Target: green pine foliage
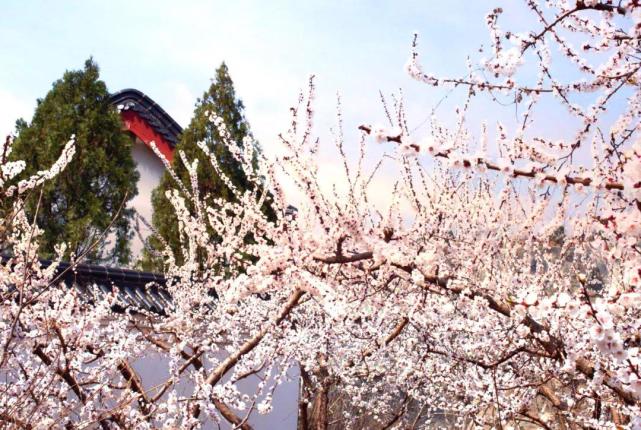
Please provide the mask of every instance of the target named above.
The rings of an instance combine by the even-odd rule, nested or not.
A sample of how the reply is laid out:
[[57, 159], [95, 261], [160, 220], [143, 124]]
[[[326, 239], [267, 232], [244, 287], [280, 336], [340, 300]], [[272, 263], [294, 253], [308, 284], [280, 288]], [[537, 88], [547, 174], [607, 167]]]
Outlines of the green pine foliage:
[[[76, 152], [72, 161], [60, 175], [32, 192], [27, 201], [27, 213], [36, 217], [37, 225], [45, 232], [40, 239], [42, 257], [47, 258], [53, 255], [55, 245], [64, 242], [68, 244], [67, 257], [72, 253], [78, 256], [85, 254], [85, 260], [91, 262], [127, 264], [131, 258], [129, 244], [132, 235], [131, 220], [134, 211], [127, 207], [127, 202], [137, 194], [138, 174], [131, 154], [133, 139], [123, 131], [119, 113], [109, 104], [109, 93], [105, 84], [99, 77], [99, 66], [91, 58], [85, 62], [83, 70], [66, 71], [62, 79], [55, 82], [46, 97], [37, 101], [37, 107], [30, 123], [19, 119], [17, 123], [17, 135], [12, 158], [25, 160], [27, 164], [26, 176], [52, 165], [71, 136], [76, 135]], [[103, 233], [110, 227], [108, 234]]]
[[[178, 153], [181, 149], [189, 160], [199, 159], [197, 172], [200, 196], [210, 203], [213, 198], [221, 198], [231, 202], [233, 195], [213, 169], [208, 159], [197, 146], [197, 142], [204, 141], [217, 159], [223, 171], [239, 189], [246, 190], [253, 186], [245, 176], [240, 166], [223, 143], [216, 127], [210, 119], [210, 114], [214, 113], [223, 119], [233, 141], [242, 146], [245, 136], [251, 136], [250, 127], [244, 116], [244, 107], [242, 101], [236, 98], [234, 87], [227, 66], [223, 63], [218, 69], [210, 87], [197, 102], [192, 120], [189, 125], [183, 132], [175, 150], [175, 155], [172, 167], [181, 181], [189, 187], [189, 174]], [[157, 188], [153, 192], [152, 201], [154, 212], [152, 223], [158, 234], [167, 242], [179, 264], [183, 262], [177, 218], [173, 207], [165, 195], [166, 191], [178, 188], [173, 178], [166, 172]], [[161, 251], [162, 247], [158, 238], [152, 235], [147, 242], [153, 252], [145, 251], [139, 265], [142, 269], [161, 271], [163, 267], [162, 259], [152, 255], [154, 251]], [[215, 238], [215, 232], [211, 232], [211, 237]], [[267, 214], [271, 210], [266, 208]]]

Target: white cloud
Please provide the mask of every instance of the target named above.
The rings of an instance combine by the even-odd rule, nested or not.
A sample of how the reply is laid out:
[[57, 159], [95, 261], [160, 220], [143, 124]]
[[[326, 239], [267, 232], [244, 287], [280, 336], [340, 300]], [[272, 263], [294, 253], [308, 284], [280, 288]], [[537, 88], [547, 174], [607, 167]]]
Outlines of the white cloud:
[[30, 120], [35, 107], [33, 103], [5, 89], [0, 88], [0, 135], [4, 139], [5, 136], [14, 132], [16, 119], [23, 118], [26, 120]]

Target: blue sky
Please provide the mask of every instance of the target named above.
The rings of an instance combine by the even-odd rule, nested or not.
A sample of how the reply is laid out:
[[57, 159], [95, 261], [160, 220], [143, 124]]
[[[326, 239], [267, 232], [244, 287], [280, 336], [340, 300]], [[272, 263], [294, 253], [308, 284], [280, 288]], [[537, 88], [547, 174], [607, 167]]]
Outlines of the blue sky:
[[42, 97], [66, 69], [80, 68], [89, 55], [97, 61], [110, 91], [131, 87], [142, 90], [164, 107], [182, 126], [187, 125], [196, 99], [208, 85], [215, 68], [223, 61], [227, 62], [255, 134], [266, 149], [279, 131], [286, 129], [288, 109], [312, 72], [317, 76], [320, 128], [333, 121], [336, 90], [342, 93], [347, 125], [355, 127], [359, 122], [374, 122], [383, 120], [378, 95], [379, 89], [387, 93], [403, 88], [416, 115], [409, 120], [418, 125], [438, 97], [408, 78], [403, 70], [409, 51], [413, 30], [421, 33], [421, 49], [431, 70], [442, 73], [464, 72], [464, 57], [488, 39], [483, 16], [497, 2], [464, 0], [387, 2], [379, 1], [237, 1], [84, 1], [4, 0], [0, 9], [0, 56], [4, 59], [0, 73], [0, 133], [9, 131], [17, 116], [30, 116], [37, 97]]
[[[31, 117], [37, 98], [45, 95], [53, 82], [67, 70], [80, 68], [88, 57], [93, 56], [101, 68], [101, 75], [112, 92], [125, 88], [136, 88], [148, 94], [183, 126], [188, 124], [196, 99], [208, 86], [216, 68], [223, 61], [227, 62], [239, 97], [243, 100], [252, 130], [268, 156], [278, 150], [278, 133], [287, 129], [289, 108], [296, 101], [299, 90], [304, 89], [309, 75], [315, 73], [317, 89], [315, 130], [321, 138], [321, 173], [332, 182], [339, 166], [335, 154], [322, 149], [332, 146], [328, 129], [335, 125], [336, 92], [341, 92], [348, 153], [356, 153], [357, 125], [383, 123], [385, 119], [378, 94], [380, 90], [387, 95], [402, 89], [406, 98], [409, 125], [418, 140], [429, 132], [427, 121], [431, 110], [446, 92], [412, 81], [404, 72], [414, 31], [419, 31], [421, 60], [426, 70], [440, 76], [464, 75], [466, 55], [479, 59], [478, 47], [489, 42], [484, 15], [499, 4], [505, 11], [500, 21], [502, 27], [517, 31], [531, 30], [532, 18], [525, 10], [523, 1], [514, 0], [382, 1], [333, 0], [315, 1], [185, 1], [3, 0], [0, 9], [0, 134], [11, 132], [16, 117]], [[536, 114], [539, 120], [536, 130], [552, 138], [564, 137], [573, 128], [562, 107], [543, 104]], [[497, 120], [516, 120], [514, 106], [501, 106], [481, 97], [469, 115], [475, 122], [484, 117], [490, 125]], [[461, 102], [459, 90], [438, 109], [445, 123], [453, 121], [453, 106]], [[384, 170], [377, 189], [390, 188], [398, 176], [393, 170]], [[369, 160], [374, 164], [387, 148], [374, 148]], [[571, 76], [570, 68], [561, 64], [560, 71], [564, 78]], [[379, 192], [381, 201], [389, 198], [385, 192]]]

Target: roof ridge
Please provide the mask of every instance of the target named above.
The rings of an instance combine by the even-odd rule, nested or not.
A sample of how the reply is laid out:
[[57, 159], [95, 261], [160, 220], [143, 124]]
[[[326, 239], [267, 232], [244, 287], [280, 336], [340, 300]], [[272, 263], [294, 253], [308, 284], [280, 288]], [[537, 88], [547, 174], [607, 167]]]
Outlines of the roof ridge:
[[127, 88], [112, 94], [109, 99], [110, 103], [115, 106], [120, 110], [132, 110], [140, 115], [155, 131], [166, 139], [172, 149], [175, 147], [183, 130], [181, 126], [157, 103], [143, 92], [139, 90], [131, 88]]

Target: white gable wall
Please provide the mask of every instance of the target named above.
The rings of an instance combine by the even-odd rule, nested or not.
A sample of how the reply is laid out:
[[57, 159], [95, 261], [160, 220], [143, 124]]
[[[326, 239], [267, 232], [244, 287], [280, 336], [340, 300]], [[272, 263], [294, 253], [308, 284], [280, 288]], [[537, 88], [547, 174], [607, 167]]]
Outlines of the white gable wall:
[[[152, 192], [158, 185], [164, 171], [164, 166], [160, 160], [146, 144], [136, 137], [132, 151], [132, 155], [137, 167], [140, 178], [137, 185], [138, 193], [130, 202], [130, 206], [134, 209], [151, 224], [153, 210], [151, 200]], [[132, 261], [135, 261], [142, 251], [143, 245], [137, 235], [133, 239], [131, 244], [133, 257]], [[140, 224], [140, 232], [145, 239], [151, 233], [144, 225]]]

